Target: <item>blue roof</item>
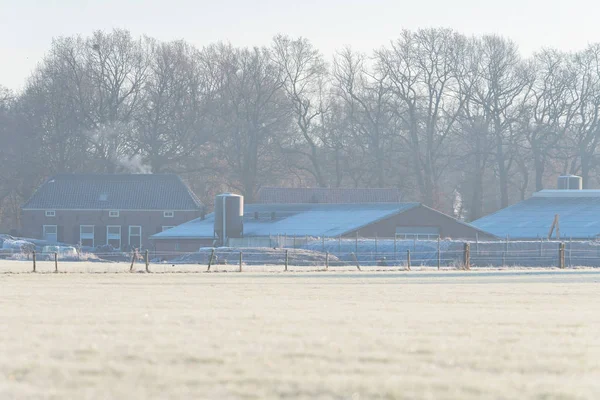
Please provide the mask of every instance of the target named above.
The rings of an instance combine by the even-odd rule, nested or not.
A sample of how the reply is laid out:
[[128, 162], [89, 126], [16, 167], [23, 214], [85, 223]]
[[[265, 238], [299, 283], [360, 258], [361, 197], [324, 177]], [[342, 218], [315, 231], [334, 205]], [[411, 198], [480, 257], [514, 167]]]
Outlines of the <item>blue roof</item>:
[[471, 225], [497, 236], [518, 239], [546, 238], [556, 214], [559, 215], [560, 236], [564, 238], [587, 239], [600, 235], [600, 190], [544, 190], [536, 193], [529, 199], [472, 222]]
[[[333, 237], [342, 235], [391, 216], [419, 206], [421, 203], [382, 203], [360, 204], [310, 204], [248, 204], [244, 206], [244, 235], [249, 236], [290, 235], [328, 236]], [[214, 230], [214, 213], [210, 213], [203, 219], [199, 218], [152, 236], [153, 239], [177, 239], [212, 238]], [[258, 220], [254, 217], [258, 212]], [[275, 219], [271, 218], [274, 211]]]

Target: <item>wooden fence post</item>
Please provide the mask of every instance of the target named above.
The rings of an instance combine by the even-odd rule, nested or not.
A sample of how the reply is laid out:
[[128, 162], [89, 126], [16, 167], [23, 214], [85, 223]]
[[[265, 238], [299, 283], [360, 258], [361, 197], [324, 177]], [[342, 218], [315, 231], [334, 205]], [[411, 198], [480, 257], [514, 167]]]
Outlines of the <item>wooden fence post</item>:
[[136, 256], [136, 252], [134, 250], [132, 253], [132, 257], [131, 261], [130, 270], [128, 271], [132, 272], [133, 270], [134, 265]]
[[352, 255], [355, 261], [357, 269], [360, 271], [361, 271], [360, 265], [357, 257], [355, 253], [352, 253]]
[[212, 250], [211, 248], [211, 253], [208, 264], [207, 272], [209, 272], [211, 268], [212, 262], [213, 264], [213, 259], [215, 251], [214, 247]]
[[407, 249], [407, 254], [406, 258], [407, 264], [407, 270], [411, 271], [411, 262], [410, 249]]
[[288, 251], [286, 248], [285, 253], [285, 269], [283, 270], [288, 271], [288, 264], [289, 260]]
[[32, 254], [33, 264], [33, 271], [35, 274], [36, 270], [36, 251], [34, 250]]
[[437, 246], [437, 269], [440, 270], [441, 260], [441, 251], [440, 238], [438, 235]]
[[469, 270], [470, 270], [470, 244], [469, 242], [465, 242], [464, 245], [464, 254], [463, 265], [464, 269]]
[[239, 272], [242, 272], [242, 264], [243, 258], [243, 254], [240, 250], [239, 257]]
[[325, 267], [327, 271], [329, 268], [329, 252], [326, 252], [325, 263]]
[[58, 273], [58, 256], [57, 252], [54, 252], [55, 269], [54, 273]]
[[561, 242], [560, 244], [559, 242], [559, 258], [558, 262], [560, 270], [565, 268], [565, 244]]
[[145, 252], [145, 262], [146, 272], [150, 273], [149, 266], [149, 252], [147, 249]]

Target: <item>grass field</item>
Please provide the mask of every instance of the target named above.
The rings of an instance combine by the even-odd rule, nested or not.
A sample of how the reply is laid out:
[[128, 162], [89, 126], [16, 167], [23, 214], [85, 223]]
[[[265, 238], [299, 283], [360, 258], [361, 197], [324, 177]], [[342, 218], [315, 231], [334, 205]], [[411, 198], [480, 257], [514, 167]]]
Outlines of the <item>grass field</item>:
[[600, 397], [600, 271], [538, 271], [531, 273], [493, 272], [376, 272], [156, 274], [57, 274], [1, 273], [21, 268], [0, 260], [0, 399], [91, 399], [102, 398], [143, 399], [194, 398], [227, 399], [299, 398], [310, 399], [593, 399]]

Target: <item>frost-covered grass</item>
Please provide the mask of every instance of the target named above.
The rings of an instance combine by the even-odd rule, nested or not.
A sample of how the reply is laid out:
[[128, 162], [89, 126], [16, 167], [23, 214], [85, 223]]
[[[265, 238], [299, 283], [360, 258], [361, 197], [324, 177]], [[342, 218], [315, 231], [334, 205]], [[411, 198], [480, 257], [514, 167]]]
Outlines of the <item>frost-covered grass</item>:
[[[594, 399], [600, 397], [600, 271], [545, 271], [531, 273], [438, 271], [422, 272], [359, 272], [172, 274], [102, 274], [0, 273], [0, 398], [85, 398], [208, 398], [212, 399], [245, 398], [477, 399], [484, 398]], [[89, 263], [88, 268], [106, 269], [107, 265]], [[0, 261], [0, 269], [16, 268], [11, 264]], [[128, 269], [127, 264], [110, 264], [115, 268]]]

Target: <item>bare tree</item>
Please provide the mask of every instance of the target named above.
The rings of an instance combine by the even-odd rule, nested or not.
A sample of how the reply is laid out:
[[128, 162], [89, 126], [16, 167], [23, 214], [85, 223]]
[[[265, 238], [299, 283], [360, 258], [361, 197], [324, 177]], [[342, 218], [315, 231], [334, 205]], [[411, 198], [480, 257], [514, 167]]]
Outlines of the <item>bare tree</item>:
[[[314, 177], [318, 186], [323, 187], [327, 186], [325, 175], [323, 171], [324, 158], [320, 151], [323, 147], [321, 119], [328, 110], [328, 102], [326, 98], [328, 74], [327, 67], [320, 52], [305, 38], [294, 39], [283, 35], [278, 35], [273, 39], [272, 58], [278, 69], [298, 130], [304, 142], [291, 148], [308, 158], [312, 167], [308, 170]], [[307, 152], [302, 148], [308, 147]]]
[[430, 205], [437, 205], [439, 197], [439, 183], [447, 162], [446, 143], [456, 128], [458, 118], [464, 105], [465, 100], [458, 83], [458, 78], [462, 71], [461, 61], [466, 47], [466, 38], [448, 29], [425, 29], [414, 32], [404, 31], [399, 39], [391, 43], [389, 47], [377, 52], [377, 66], [388, 78], [389, 84], [394, 96], [394, 108], [403, 125], [400, 137], [412, 161], [411, 165], [419, 187], [422, 201]]

